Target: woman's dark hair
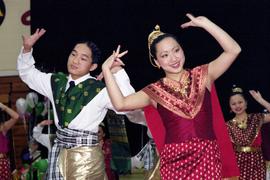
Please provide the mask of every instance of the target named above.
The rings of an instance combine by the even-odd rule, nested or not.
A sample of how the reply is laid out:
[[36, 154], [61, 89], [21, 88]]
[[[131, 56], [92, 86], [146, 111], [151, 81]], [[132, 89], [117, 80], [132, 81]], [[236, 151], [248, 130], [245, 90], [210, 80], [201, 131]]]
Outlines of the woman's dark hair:
[[94, 64], [98, 64], [99, 61], [101, 57], [101, 52], [99, 48], [98, 48], [96, 44], [90, 41], [85, 40], [81, 40], [76, 43], [77, 44], [86, 44], [89, 49], [91, 50], [92, 54], [92, 61], [93, 59], [92, 63]]
[[153, 58], [156, 59], [156, 47], [157, 43], [158, 43], [164, 39], [168, 37], [172, 38], [180, 44], [178, 39], [175, 35], [167, 33], [164, 34], [159, 36], [155, 39], [153, 41], [150, 47], [150, 52]]

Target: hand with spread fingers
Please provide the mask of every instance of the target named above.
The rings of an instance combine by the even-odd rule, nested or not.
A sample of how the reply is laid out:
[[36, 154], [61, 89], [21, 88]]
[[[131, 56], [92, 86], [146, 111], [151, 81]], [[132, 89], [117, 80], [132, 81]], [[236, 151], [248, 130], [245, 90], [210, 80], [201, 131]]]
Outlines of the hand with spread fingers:
[[[120, 52], [120, 45], [118, 46], [116, 51], [113, 51], [112, 55], [103, 63], [102, 68], [107, 69], [111, 69], [109, 70], [113, 73], [115, 73], [122, 69], [122, 65], [123, 66], [125, 65], [121, 59], [120, 58], [124, 56], [124, 55], [128, 53], [128, 51], [127, 50], [121, 53]], [[104, 77], [102, 72], [96, 77], [98, 81], [99, 80], [102, 80], [103, 78]]]
[[35, 33], [29, 36], [25, 36], [25, 35], [22, 36], [23, 42], [23, 48], [24, 46], [23, 53], [25, 53], [30, 52], [33, 46], [39, 38], [45, 34], [46, 30], [42, 28], [43, 29], [39, 29], [39, 27], [35, 32]]
[[128, 51], [127, 50], [123, 52], [120, 53], [120, 45], [118, 46], [116, 51], [113, 51], [112, 55], [103, 63], [102, 68], [103, 69], [105, 70], [106, 69], [108, 70], [109, 68], [112, 72], [117, 70], [120, 68], [118, 67], [124, 66], [124, 64], [120, 58], [124, 56], [124, 55], [128, 53]]
[[189, 13], [185, 15], [190, 19], [190, 21], [185, 23], [180, 26], [183, 28], [187, 28], [191, 26], [194, 27], [202, 27], [204, 24], [205, 23], [210, 20], [207, 20], [209, 19], [203, 16], [198, 16], [196, 17]]
[[262, 97], [259, 91], [251, 90], [249, 90], [249, 92], [256, 101], [258, 102], [263, 99], [262, 98]]

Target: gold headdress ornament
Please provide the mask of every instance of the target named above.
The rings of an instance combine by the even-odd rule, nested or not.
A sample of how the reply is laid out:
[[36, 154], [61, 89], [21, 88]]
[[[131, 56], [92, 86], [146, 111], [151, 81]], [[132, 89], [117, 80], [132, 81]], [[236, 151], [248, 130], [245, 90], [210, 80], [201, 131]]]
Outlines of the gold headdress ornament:
[[233, 85], [232, 92], [235, 93], [243, 93], [243, 92], [242, 88], [238, 87], [235, 86], [237, 85]]
[[153, 61], [153, 55], [151, 53], [150, 48], [154, 40], [160, 36], [164, 34], [166, 34], [160, 31], [160, 26], [158, 25], [156, 25], [154, 30], [149, 34], [148, 39], [148, 44], [149, 56], [150, 62], [154, 67], [158, 67]]

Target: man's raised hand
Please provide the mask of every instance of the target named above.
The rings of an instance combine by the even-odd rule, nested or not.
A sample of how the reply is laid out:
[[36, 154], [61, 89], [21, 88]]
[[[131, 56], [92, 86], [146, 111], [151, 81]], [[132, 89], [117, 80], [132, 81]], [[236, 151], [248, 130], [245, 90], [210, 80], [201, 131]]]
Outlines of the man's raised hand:
[[39, 27], [35, 32], [35, 33], [30, 36], [28, 36], [22, 35], [23, 43], [23, 53], [25, 53], [30, 52], [33, 46], [40, 37], [45, 34], [46, 30], [42, 28], [43, 29], [39, 29]]

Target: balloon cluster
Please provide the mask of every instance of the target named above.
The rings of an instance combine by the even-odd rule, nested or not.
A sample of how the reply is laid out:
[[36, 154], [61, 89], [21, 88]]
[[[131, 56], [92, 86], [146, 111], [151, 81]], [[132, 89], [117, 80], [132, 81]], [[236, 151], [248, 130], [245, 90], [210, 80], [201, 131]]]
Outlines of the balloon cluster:
[[[34, 126], [36, 126], [38, 120], [48, 119], [51, 120], [53, 119], [53, 113], [50, 107], [50, 102], [48, 98], [44, 98], [44, 101], [39, 102], [39, 99], [37, 93], [33, 92], [31, 92], [26, 95], [26, 98], [18, 98], [16, 102], [16, 108], [23, 122], [25, 131], [28, 131], [28, 138], [30, 139], [32, 135], [32, 131]], [[48, 126], [48, 132], [50, 135], [51, 130], [50, 126]]]
[[17, 112], [22, 116], [23, 114], [24, 116], [27, 111], [27, 110], [29, 106], [32, 110], [38, 103], [38, 96], [35, 92], [31, 92], [27, 94], [26, 99], [25, 98], [21, 98], [17, 99], [16, 104]]

